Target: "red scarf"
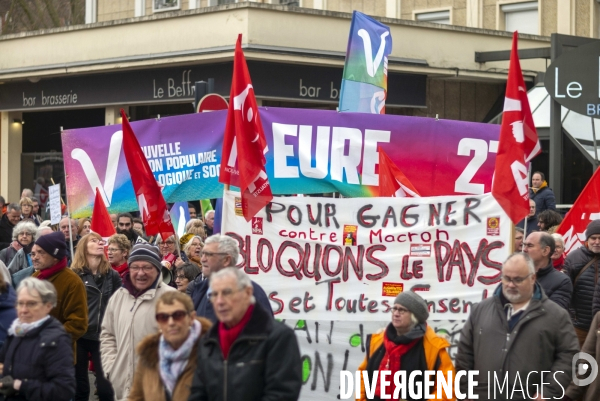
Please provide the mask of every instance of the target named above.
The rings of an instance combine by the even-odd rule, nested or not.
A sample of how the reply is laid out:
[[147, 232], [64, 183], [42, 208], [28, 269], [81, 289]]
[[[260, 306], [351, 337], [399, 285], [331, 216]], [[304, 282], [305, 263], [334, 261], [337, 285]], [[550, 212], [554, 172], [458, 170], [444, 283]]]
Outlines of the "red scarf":
[[113, 269], [117, 271], [122, 279], [123, 279], [128, 270], [128, 262], [126, 261], [121, 265], [117, 266], [113, 266]]
[[229, 329], [222, 323], [219, 323], [218, 332], [219, 336], [220, 344], [224, 358], [227, 359], [230, 348], [233, 343], [237, 338], [250, 319], [255, 305], [250, 305], [250, 306], [241, 320], [238, 324]]
[[565, 261], [565, 259], [564, 252], [558, 259], [554, 260], [553, 261], [553, 265], [557, 270], [561, 271]]
[[63, 259], [54, 265], [46, 269], [40, 270], [38, 275], [36, 277], [41, 280], [47, 279], [53, 276], [54, 275], [67, 267], [67, 259], [65, 256]]
[[[400, 370], [400, 363], [401, 357], [409, 351], [420, 339], [416, 339], [406, 344], [396, 344], [387, 338], [387, 329], [384, 336], [385, 354], [379, 367], [380, 375], [382, 370], [391, 371], [391, 378], [398, 371]], [[391, 383], [386, 388], [386, 394], [391, 398], [395, 390], [395, 386], [392, 380], [388, 379]], [[382, 398], [380, 392], [381, 391], [380, 378], [378, 375], [375, 390], [375, 395], [380, 398]]]

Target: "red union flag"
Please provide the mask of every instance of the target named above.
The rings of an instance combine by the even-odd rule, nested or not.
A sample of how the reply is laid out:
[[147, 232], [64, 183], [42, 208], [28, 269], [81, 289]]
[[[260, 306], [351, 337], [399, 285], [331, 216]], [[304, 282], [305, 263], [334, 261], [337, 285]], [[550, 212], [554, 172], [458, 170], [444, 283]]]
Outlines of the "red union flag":
[[121, 108], [123, 139], [123, 149], [127, 164], [130, 174], [139, 209], [144, 223], [146, 234], [151, 235], [160, 234], [164, 240], [175, 233], [167, 207], [166, 203], [162, 195], [161, 190], [150, 168], [147, 160], [131, 127], [123, 110]]
[[381, 147], [378, 148], [379, 156], [379, 197], [421, 197], [418, 192], [402, 171], [398, 168]]
[[527, 216], [529, 212], [529, 198], [528, 165], [531, 159], [540, 153], [541, 149], [530, 108], [517, 51], [517, 34], [516, 30], [513, 35], [512, 47], [499, 142], [492, 188], [492, 194], [507, 214], [515, 224]]
[[110, 217], [98, 188], [96, 188], [96, 192], [92, 216], [91, 227], [91, 231], [92, 231], [100, 235], [105, 240], [112, 235], [116, 233], [115, 228]]
[[583, 245], [585, 241], [585, 232], [589, 223], [594, 220], [600, 219], [600, 169], [597, 169], [593, 175], [556, 231], [557, 233], [562, 235], [565, 243], [565, 251], [567, 254]]
[[234, 57], [234, 66], [228, 113], [223, 143], [222, 160], [219, 181], [223, 183], [239, 187], [242, 193], [242, 209], [245, 219], [249, 221], [265, 206], [273, 199], [272, 191], [268, 179], [265, 168], [266, 161], [264, 155], [268, 150], [248, 69], [241, 47], [241, 33], [237, 40]]

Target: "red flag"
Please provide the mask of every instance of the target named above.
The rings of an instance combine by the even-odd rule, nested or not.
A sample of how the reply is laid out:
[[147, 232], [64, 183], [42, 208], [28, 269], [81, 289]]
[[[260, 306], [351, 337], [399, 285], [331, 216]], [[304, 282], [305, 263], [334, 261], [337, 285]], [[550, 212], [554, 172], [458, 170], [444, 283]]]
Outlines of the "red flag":
[[234, 57], [234, 66], [228, 113], [223, 144], [222, 159], [219, 182], [239, 187], [242, 193], [242, 208], [245, 219], [249, 221], [265, 206], [273, 199], [272, 192], [265, 169], [266, 160], [264, 156], [268, 149], [259, 115], [253, 88], [245, 59], [241, 47], [241, 33], [237, 40]]
[[134, 190], [139, 209], [144, 223], [146, 234], [151, 235], [160, 234], [163, 239], [167, 238], [175, 233], [165, 201], [160, 188], [150, 168], [146, 158], [139, 144], [123, 110], [121, 108], [123, 139], [123, 150], [131, 177]]
[[588, 224], [594, 220], [600, 219], [600, 169], [597, 169], [573, 205], [573, 206], [555, 232], [562, 235], [565, 243], [565, 251], [567, 254], [583, 245], [585, 241], [585, 232]]
[[527, 216], [529, 212], [529, 194], [528, 167], [530, 160], [541, 152], [541, 148], [531, 113], [517, 51], [517, 34], [516, 30], [513, 35], [513, 39], [509, 69], [498, 149], [496, 158], [495, 173], [492, 188], [492, 194], [507, 214], [515, 224]]
[[91, 227], [91, 231], [92, 231], [100, 235], [105, 240], [112, 235], [116, 233], [115, 229], [110, 216], [98, 188], [96, 188], [96, 192], [92, 216]]
[[379, 156], [379, 197], [419, 197], [421, 196], [409, 180], [404, 174], [394, 163], [384, 151], [381, 147], [378, 148]]

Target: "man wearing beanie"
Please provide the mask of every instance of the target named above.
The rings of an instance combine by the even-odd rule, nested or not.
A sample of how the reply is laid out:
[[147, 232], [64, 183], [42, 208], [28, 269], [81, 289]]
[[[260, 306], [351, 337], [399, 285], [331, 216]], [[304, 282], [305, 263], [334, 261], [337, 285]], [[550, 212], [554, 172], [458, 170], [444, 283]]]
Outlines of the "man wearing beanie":
[[[432, 328], [427, 324], [428, 312], [428, 306], [424, 299], [412, 291], [406, 291], [399, 294], [395, 299], [391, 312], [391, 321], [383, 331], [367, 336], [366, 347], [367, 356], [357, 370], [367, 371], [371, 379], [374, 371], [390, 371], [393, 378], [396, 371], [405, 371], [408, 378], [413, 371], [441, 371], [446, 378], [450, 370], [454, 378], [454, 368], [447, 349], [450, 345], [447, 340], [437, 336]], [[378, 376], [375, 388], [375, 399], [391, 398], [395, 390], [395, 386], [389, 378], [386, 394], [381, 393], [380, 379]], [[367, 400], [363, 376], [361, 372], [361, 401]], [[433, 387], [432, 394], [437, 394], [437, 387]], [[442, 400], [454, 399], [443, 397]]]
[[128, 260], [129, 270], [123, 277], [123, 287], [119, 288], [109, 300], [103, 321], [100, 339], [101, 343], [100, 348], [103, 368], [107, 378], [114, 387], [116, 401], [126, 400], [132, 384], [134, 368], [137, 364], [136, 346], [145, 336], [156, 333], [159, 329], [154, 316], [156, 302], [165, 291], [177, 291], [163, 283], [161, 272], [161, 256], [157, 247], [147, 243], [140, 243], [133, 246]]
[[600, 271], [600, 220], [594, 220], [588, 224], [585, 234], [586, 240], [584, 246], [570, 252], [565, 260], [563, 271], [569, 276], [573, 284], [573, 291], [570, 310], [571, 318], [573, 324], [581, 345], [583, 345], [591, 324], [594, 314], [593, 310], [600, 311], [600, 299], [596, 300], [594, 308], [594, 294]]
[[67, 267], [67, 248], [64, 236], [60, 231], [39, 237], [33, 246], [30, 254], [35, 271], [31, 276], [51, 282], [57, 291], [57, 304], [49, 313], [62, 323], [66, 331], [71, 337], [75, 355], [76, 349], [76, 341], [87, 332], [88, 324], [88, 314], [86, 290], [82, 281], [77, 274]]
[[[479, 371], [473, 378], [477, 382], [472, 392], [481, 400], [526, 400], [561, 399], [571, 379], [573, 357], [579, 352], [579, 345], [567, 311], [547, 297], [541, 285], [537, 283], [534, 262], [526, 253], [514, 253], [503, 263], [501, 274], [501, 283], [490, 297], [473, 306], [468, 318], [460, 333], [458, 351], [455, 360], [457, 371]], [[465, 393], [468, 388], [466, 379], [461, 381], [460, 391]]]

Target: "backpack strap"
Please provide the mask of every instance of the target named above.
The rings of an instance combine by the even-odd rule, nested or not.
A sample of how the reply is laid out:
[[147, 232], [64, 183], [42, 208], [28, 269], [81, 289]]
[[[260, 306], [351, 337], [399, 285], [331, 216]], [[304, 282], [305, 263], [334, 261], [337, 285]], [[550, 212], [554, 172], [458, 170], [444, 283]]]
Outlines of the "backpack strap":
[[[597, 261], [598, 261], [598, 256], [594, 256], [581, 270], [577, 275], [573, 283], [573, 287], [575, 287], [580, 276], [593, 264]], [[596, 267], [596, 272], [595, 281], [597, 281], [597, 269]]]

